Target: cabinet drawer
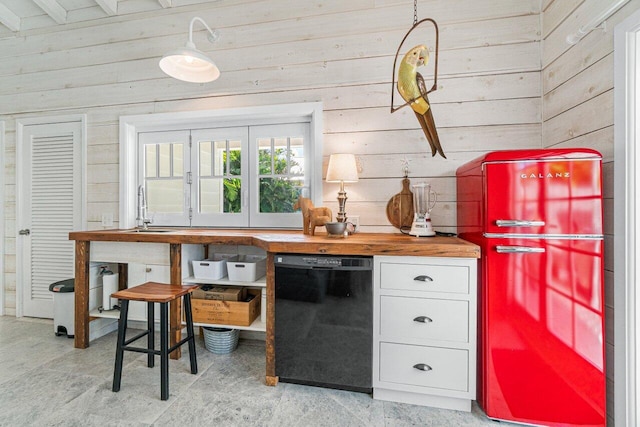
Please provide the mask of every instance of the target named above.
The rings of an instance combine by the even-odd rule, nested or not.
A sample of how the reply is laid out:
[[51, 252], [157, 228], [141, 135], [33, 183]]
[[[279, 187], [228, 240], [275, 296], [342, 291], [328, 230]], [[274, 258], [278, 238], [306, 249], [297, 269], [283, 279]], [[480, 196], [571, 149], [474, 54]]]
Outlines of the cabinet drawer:
[[385, 296], [381, 296], [380, 327], [380, 334], [386, 339], [431, 339], [458, 342], [469, 342], [469, 302], [465, 301]]
[[[395, 344], [380, 342], [380, 381], [384, 382], [445, 389], [465, 392], [469, 391], [468, 365], [469, 361], [469, 352], [465, 350]], [[425, 371], [417, 368], [420, 364], [424, 364]]]
[[392, 289], [416, 291], [453, 293], [464, 294], [469, 294], [469, 268], [465, 266], [420, 264], [390, 263], [384, 262], [380, 264], [380, 287], [383, 289]]

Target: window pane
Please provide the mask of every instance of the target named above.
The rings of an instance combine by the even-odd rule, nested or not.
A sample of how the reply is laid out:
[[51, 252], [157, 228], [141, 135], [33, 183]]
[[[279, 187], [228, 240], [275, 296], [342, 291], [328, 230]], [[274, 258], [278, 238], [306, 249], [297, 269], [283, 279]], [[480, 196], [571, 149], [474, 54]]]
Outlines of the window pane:
[[238, 178], [226, 178], [222, 179], [216, 178], [203, 179], [200, 179], [200, 206], [199, 208], [201, 213], [241, 213], [241, 180]]
[[182, 177], [184, 170], [184, 155], [183, 150], [184, 152], [183, 144], [172, 144], [173, 152], [173, 177]]
[[214, 176], [222, 176], [226, 171], [226, 159], [227, 141], [215, 141], [214, 144], [215, 149], [214, 164]]
[[268, 175], [272, 173], [272, 160], [271, 143], [271, 139], [265, 138], [258, 138], [259, 174], [262, 175]]
[[148, 208], [150, 214], [156, 213], [183, 213], [183, 179], [166, 179], [164, 180], [146, 180], [146, 193]]
[[241, 170], [241, 141], [236, 140], [234, 141], [228, 141], [229, 147], [229, 154], [230, 158], [229, 161], [229, 170], [226, 175], [240, 176], [242, 171]]
[[302, 179], [274, 178], [260, 178], [260, 193], [259, 197], [260, 203], [260, 213], [285, 213], [294, 212], [293, 206], [297, 200], [302, 190], [304, 184]]
[[288, 174], [288, 138], [274, 138], [274, 174]]
[[296, 175], [303, 175], [305, 170], [304, 165], [304, 142], [303, 138], [291, 138], [290, 143], [290, 173]]
[[171, 177], [171, 144], [159, 144], [159, 172], [158, 176], [163, 177]]
[[200, 179], [199, 192], [200, 190], [199, 199], [200, 201], [199, 212], [204, 213], [218, 213], [222, 212], [223, 198], [223, 187], [221, 179]]
[[154, 144], [149, 144], [144, 146], [145, 152], [145, 177], [156, 177], [157, 175], [156, 163], [157, 157], [156, 152], [157, 154], [156, 145]]
[[198, 143], [199, 151], [198, 155], [199, 159], [199, 172], [201, 176], [212, 176], [212, 158], [211, 149], [212, 143], [209, 141], [202, 141]]

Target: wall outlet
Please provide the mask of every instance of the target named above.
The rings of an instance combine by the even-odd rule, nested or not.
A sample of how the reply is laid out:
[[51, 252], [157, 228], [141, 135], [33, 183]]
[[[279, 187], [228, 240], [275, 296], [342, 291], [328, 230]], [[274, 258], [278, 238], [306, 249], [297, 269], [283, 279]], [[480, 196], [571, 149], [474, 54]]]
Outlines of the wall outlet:
[[103, 213], [102, 216], [101, 225], [104, 227], [112, 227], [113, 225], [113, 214], [111, 213]]

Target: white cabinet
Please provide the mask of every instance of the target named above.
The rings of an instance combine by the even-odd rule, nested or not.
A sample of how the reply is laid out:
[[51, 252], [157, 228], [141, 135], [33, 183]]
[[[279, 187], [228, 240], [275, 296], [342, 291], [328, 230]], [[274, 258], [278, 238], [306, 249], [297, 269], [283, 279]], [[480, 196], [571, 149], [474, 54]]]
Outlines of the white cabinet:
[[477, 260], [468, 258], [448, 258], [376, 256], [374, 260], [374, 307], [373, 398], [378, 399], [469, 411], [476, 394], [476, 364]]

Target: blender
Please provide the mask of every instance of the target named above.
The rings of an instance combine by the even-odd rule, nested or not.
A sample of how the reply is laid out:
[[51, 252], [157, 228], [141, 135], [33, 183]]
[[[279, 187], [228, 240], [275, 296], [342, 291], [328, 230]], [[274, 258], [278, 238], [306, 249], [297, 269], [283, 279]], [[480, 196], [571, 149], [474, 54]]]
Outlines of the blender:
[[414, 206], [414, 219], [409, 234], [415, 236], [435, 236], [435, 232], [433, 229], [430, 216], [430, 213], [436, 202], [437, 197], [435, 192], [431, 190], [431, 185], [427, 183], [417, 183], [419, 184], [412, 185]]

